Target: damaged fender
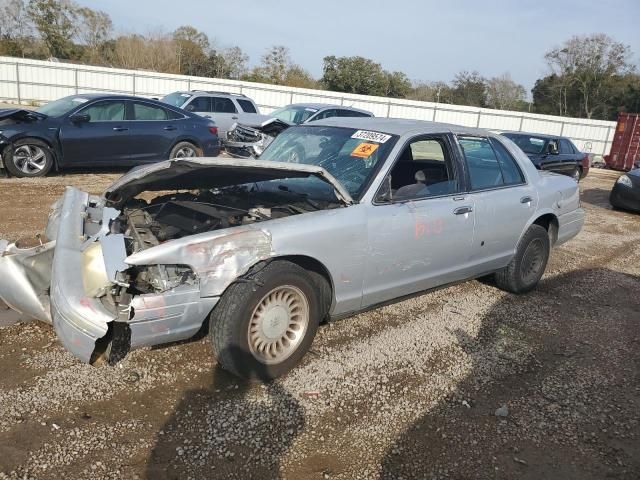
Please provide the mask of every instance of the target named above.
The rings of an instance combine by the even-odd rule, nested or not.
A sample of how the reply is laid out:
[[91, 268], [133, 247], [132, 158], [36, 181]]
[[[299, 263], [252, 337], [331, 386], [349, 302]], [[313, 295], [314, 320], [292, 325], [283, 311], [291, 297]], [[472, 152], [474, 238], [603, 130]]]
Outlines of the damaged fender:
[[125, 259], [126, 264], [139, 266], [161, 264], [171, 264], [188, 265], [197, 275], [199, 279], [201, 297], [220, 296], [228, 286], [239, 277], [244, 274], [255, 264], [274, 256], [271, 235], [268, 231], [255, 228], [244, 228], [238, 228], [192, 236], [173, 241], [134, 254]]
[[48, 291], [50, 283], [55, 241], [31, 248], [21, 249], [14, 244], [10, 245], [5, 241], [0, 240], [0, 278], [12, 280], [10, 281], [0, 282], [0, 298], [13, 310], [50, 324], [52, 323]]

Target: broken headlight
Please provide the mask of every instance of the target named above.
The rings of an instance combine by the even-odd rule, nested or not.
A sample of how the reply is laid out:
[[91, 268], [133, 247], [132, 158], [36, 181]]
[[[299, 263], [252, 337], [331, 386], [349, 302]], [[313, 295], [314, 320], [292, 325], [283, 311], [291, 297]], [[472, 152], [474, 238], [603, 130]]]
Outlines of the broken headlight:
[[101, 244], [97, 242], [88, 246], [82, 253], [82, 275], [85, 294], [91, 297], [99, 297], [104, 295], [108, 290], [111, 285], [105, 265]]

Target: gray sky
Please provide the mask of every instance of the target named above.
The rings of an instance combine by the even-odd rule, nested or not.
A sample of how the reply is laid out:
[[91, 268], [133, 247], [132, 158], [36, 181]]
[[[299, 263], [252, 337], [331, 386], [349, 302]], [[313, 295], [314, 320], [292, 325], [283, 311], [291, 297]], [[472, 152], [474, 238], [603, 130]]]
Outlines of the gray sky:
[[403, 71], [413, 80], [450, 80], [461, 70], [476, 70], [487, 77], [507, 72], [530, 91], [536, 79], [548, 72], [543, 58], [544, 52], [575, 34], [606, 33], [615, 39], [631, 46], [634, 63], [639, 64], [640, 55], [640, 0], [486, 0], [482, 1], [464, 0], [437, 1], [381, 0], [320, 0], [313, 2], [302, 0], [182, 0], [79, 0], [80, 4], [106, 11], [112, 18], [117, 32], [171, 31], [182, 25], [189, 24], [206, 33], [213, 42], [222, 47], [238, 45], [249, 55], [251, 65], [258, 63], [266, 48], [273, 45], [284, 45], [290, 48], [292, 59], [319, 78], [322, 72], [322, 58], [327, 55], [346, 56], [358, 55], [373, 59], [386, 69]]

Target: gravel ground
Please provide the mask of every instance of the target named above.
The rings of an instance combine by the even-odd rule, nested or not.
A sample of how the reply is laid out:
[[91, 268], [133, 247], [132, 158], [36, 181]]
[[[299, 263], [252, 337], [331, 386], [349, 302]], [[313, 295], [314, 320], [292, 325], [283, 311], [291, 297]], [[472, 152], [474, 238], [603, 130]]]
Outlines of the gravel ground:
[[[640, 477], [640, 282], [640, 216], [611, 210], [606, 199], [617, 174], [594, 169], [580, 185], [588, 222], [580, 236], [554, 251], [546, 274], [537, 290], [523, 297], [503, 293], [488, 283], [474, 281], [440, 290], [322, 327], [304, 363], [285, 378], [266, 386], [245, 383], [219, 369], [212, 358], [207, 337], [165, 347], [135, 351], [116, 367], [96, 368], [81, 364], [59, 346], [49, 325], [25, 321], [0, 328], [0, 479], [38, 478], [237, 478], [340, 479], [465, 478], [636, 479]], [[48, 207], [69, 183], [97, 193], [121, 173], [71, 173], [37, 180], [0, 179], [0, 239], [33, 236], [45, 222]], [[0, 325], [16, 321], [0, 308]]]

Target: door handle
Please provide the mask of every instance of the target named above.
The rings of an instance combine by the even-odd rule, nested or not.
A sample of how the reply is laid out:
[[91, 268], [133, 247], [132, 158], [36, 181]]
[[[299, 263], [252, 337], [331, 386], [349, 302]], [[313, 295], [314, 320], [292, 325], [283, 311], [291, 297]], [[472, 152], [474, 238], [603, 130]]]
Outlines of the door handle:
[[463, 206], [455, 209], [453, 212], [456, 215], [461, 215], [473, 212], [473, 210], [472, 206]]
[[520, 199], [520, 203], [524, 204], [529, 203], [531, 203], [533, 199], [529, 196], [525, 196]]
[[129, 128], [118, 126], [117, 127], [113, 127], [113, 131], [121, 132], [123, 131], [127, 131], [128, 129]]
[[172, 131], [176, 130], [176, 127], [171, 125], [167, 126], [166, 125], [163, 129], [167, 131]]
[[238, 116], [233, 116], [231, 117], [233, 120], [237, 120], [238, 118]]

